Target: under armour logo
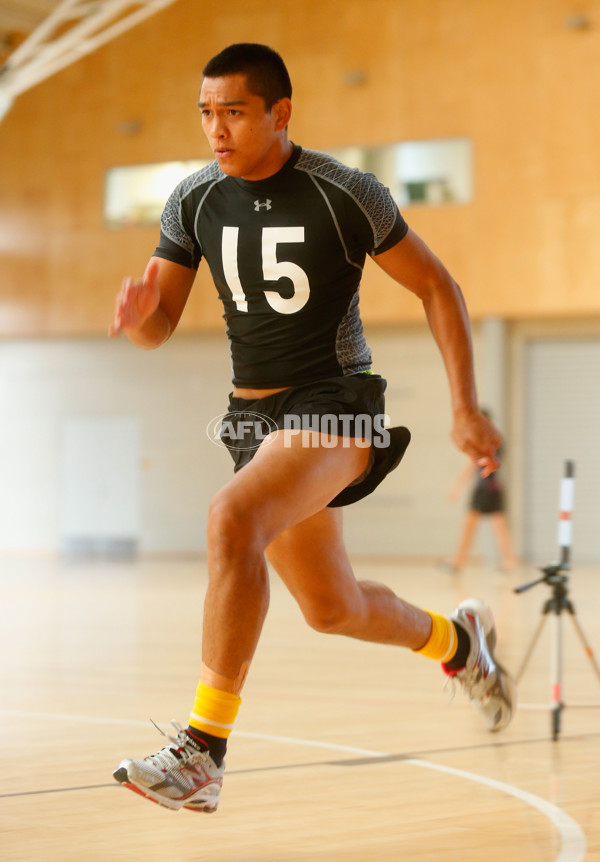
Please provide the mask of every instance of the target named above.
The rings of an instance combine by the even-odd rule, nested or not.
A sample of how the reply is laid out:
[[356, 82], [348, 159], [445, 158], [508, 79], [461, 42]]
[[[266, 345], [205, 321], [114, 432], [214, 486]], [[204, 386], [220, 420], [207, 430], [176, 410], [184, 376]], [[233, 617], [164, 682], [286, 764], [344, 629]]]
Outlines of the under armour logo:
[[254, 201], [255, 209], [255, 211], [259, 212], [261, 207], [265, 207], [268, 212], [272, 207], [271, 206], [271, 201], [272, 200], [268, 199], [266, 201], [262, 202], [258, 200]]

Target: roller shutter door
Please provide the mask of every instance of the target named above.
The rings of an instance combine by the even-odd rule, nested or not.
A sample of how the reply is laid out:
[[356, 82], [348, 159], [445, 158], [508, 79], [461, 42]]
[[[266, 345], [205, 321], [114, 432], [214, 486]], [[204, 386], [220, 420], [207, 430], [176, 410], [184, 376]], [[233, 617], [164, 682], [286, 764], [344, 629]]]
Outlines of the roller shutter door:
[[526, 384], [525, 535], [525, 548], [528, 559], [539, 564], [557, 560], [559, 556], [557, 534], [560, 482], [563, 476], [565, 459], [572, 459], [575, 463], [575, 499], [573, 525], [573, 562], [600, 562], [600, 341], [592, 340], [562, 341], [540, 340], [529, 343], [526, 353]]

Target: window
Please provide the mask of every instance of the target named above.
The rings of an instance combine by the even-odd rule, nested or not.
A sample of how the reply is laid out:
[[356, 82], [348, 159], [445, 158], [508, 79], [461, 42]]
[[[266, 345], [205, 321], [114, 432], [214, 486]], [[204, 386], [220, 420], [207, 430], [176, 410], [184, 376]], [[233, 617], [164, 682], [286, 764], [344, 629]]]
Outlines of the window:
[[208, 164], [210, 160], [200, 160], [178, 161], [153, 164], [116, 167], [109, 169], [106, 175], [104, 214], [106, 225], [115, 228], [133, 225], [146, 225], [158, 223], [166, 200], [177, 184], [183, 179]]
[[[472, 198], [472, 143], [467, 137], [402, 142], [380, 146], [363, 147], [357, 146], [330, 150], [331, 154], [347, 165], [375, 174], [391, 191], [399, 206], [404, 207], [417, 204], [437, 206], [449, 203], [468, 203]], [[106, 174], [104, 215], [107, 226], [114, 228], [135, 225], [158, 224], [166, 200], [179, 181], [207, 165], [211, 160], [203, 159], [117, 167], [109, 169]]]
[[363, 147], [353, 147], [331, 150], [332, 155], [348, 165], [372, 172], [389, 188], [398, 204], [403, 208], [412, 204], [439, 205], [450, 203], [468, 203], [472, 198], [472, 144], [469, 138], [450, 138], [403, 142], [383, 146]]

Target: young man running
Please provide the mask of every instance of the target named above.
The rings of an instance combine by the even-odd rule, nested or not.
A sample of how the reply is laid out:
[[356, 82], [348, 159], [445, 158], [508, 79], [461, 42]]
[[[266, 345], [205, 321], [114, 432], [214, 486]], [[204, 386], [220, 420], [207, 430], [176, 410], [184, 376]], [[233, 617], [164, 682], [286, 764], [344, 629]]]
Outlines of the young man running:
[[[515, 685], [493, 657], [496, 637], [491, 611], [475, 599], [463, 603], [448, 618], [408, 604], [382, 584], [356, 580], [343, 544], [341, 507], [366, 495], [399, 463], [410, 436], [405, 428], [381, 430], [386, 380], [371, 372], [371, 357], [359, 318], [358, 291], [366, 255], [420, 299], [447, 369], [453, 413], [453, 441], [488, 475], [496, 469], [500, 434], [478, 409], [468, 317], [461, 291], [440, 261], [406, 224], [390, 194], [372, 175], [348, 168], [327, 155], [302, 148], [288, 140], [292, 87], [282, 57], [266, 46], [240, 43], [225, 49], [205, 66], [199, 101], [203, 127], [216, 160], [178, 185], [167, 202], [162, 218], [160, 242], [141, 279], [126, 279], [118, 296], [110, 336], [123, 333], [137, 346], [155, 349], [169, 338], [177, 326], [202, 258], [206, 259], [223, 305], [231, 349], [234, 389], [230, 399], [227, 428], [237, 421], [248, 434], [241, 442], [235, 432], [225, 439], [235, 461], [235, 475], [211, 501], [207, 532], [208, 587], [205, 599], [201, 674], [187, 729], [180, 728], [167, 746], [143, 760], [123, 759], [113, 774], [123, 785], [169, 808], [211, 812], [217, 809], [224, 770], [224, 754], [269, 602], [267, 558], [296, 599], [308, 623], [318, 631], [409, 648], [441, 663], [446, 673], [457, 677], [493, 732], [508, 725], [516, 703]], [[260, 441], [243, 417], [250, 413], [266, 417], [271, 432]]]

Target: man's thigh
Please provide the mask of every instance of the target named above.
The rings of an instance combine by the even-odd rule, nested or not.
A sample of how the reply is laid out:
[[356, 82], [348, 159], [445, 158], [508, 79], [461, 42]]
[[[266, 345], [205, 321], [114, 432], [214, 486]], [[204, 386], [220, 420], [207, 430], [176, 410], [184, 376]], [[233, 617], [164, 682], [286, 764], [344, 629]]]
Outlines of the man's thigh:
[[343, 540], [343, 523], [342, 508], [326, 508], [289, 528], [276, 537], [266, 550], [267, 558], [292, 594], [303, 605], [303, 597], [311, 596], [312, 600], [334, 605], [340, 596], [348, 597], [356, 587], [356, 582]]
[[367, 466], [370, 448], [364, 446], [364, 442], [344, 437], [334, 438], [318, 434], [311, 436], [311, 445], [307, 445], [302, 433], [280, 430], [264, 440], [251, 462], [237, 472], [217, 495], [214, 501], [228, 506], [263, 539], [265, 546], [284, 531], [321, 511], [343, 489], [360, 476]]

